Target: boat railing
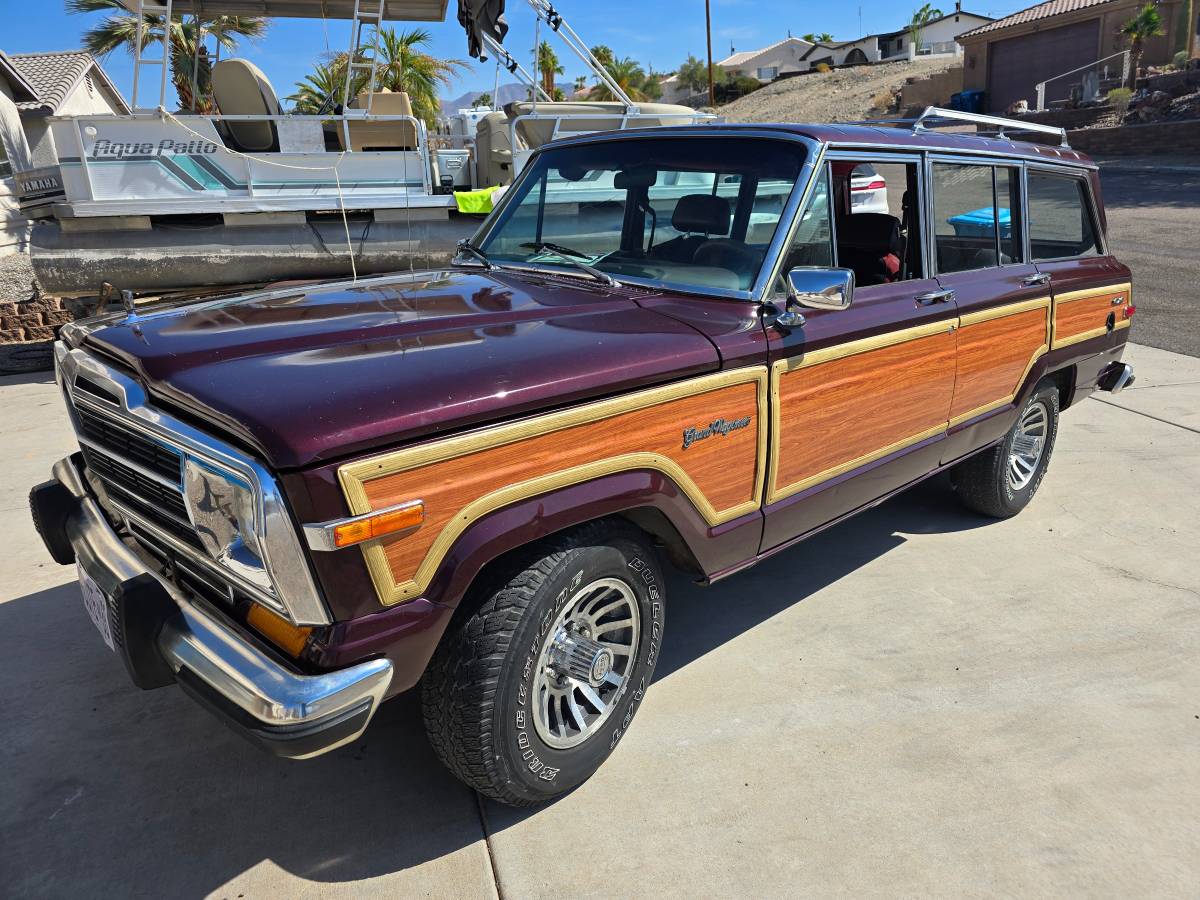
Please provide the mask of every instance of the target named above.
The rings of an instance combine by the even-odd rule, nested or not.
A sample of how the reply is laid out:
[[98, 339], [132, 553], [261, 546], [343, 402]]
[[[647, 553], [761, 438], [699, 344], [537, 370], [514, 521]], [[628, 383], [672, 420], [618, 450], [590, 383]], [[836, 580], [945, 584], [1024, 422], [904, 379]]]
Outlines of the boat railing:
[[[515, 155], [522, 142], [518, 129], [520, 123], [528, 121], [552, 122], [550, 135], [543, 143], [548, 143], [566, 136], [574, 136], [603, 131], [612, 131], [645, 126], [647, 120], [653, 120], [660, 125], [666, 120], [675, 125], [699, 124], [705, 121], [716, 121], [719, 117], [710, 113], [688, 113], [627, 111], [623, 113], [608, 111], [581, 113], [541, 113], [534, 111], [516, 116], [509, 121], [510, 141]], [[577, 123], [591, 121], [610, 125], [594, 129], [574, 128], [564, 131], [563, 122]], [[620, 123], [617, 128], [611, 127], [614, 122]]]
[[[364, 110], [344, 110], [340, 115], [269, 114], [173, 113], [160, 109], [139, 111], [118, 115], [78, 116], [55, 116], [50, 121], [63, 121], [71, 124], [80, 162], [90, 198], [94, 196], [83, 131], [93, 121], [160, 121], [174, 124], [197, 139], [216, 143], [228, 153], [246, 161], [249, 192], [253, 195], [253, 166], [256, 162], [266, 166], [336, 172], [342, 154], [351, 154], [350, 124], [360, 122], [406, 122], [414, 125], [418, 146], [413, 150], [383, 151], [403, 153], [414, 152], [419, 154], [423, 188], [426, 194], [432, 190], [432, 183], [428, 135], [424, 121], [412, 115], [370, 113]], [[220, 134], [208, 135], [193, 129], [189, 122], [270, 122], [276, 125], [290, 123], [341, 123], [343, 148], [337, 151], [298, 149], [285, 149], [282, 143], [279, 151], [243, 152], [228, 146]], [[327, 165], [306, 165], [293, 159], [286, 163], [270, 157], [283, 156], [335, 156], [339, 159]], [[323, 141], [323, 127], [319, 132]]]

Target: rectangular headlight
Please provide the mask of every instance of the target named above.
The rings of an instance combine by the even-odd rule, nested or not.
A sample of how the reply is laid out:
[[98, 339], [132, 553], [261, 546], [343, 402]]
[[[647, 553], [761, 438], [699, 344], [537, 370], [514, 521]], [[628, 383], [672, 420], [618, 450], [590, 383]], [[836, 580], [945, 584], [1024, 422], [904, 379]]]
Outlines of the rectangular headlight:
[[184, 464], [184, 496], [190, 519], [205, 550], [214, 561], [262, 590], [274, 595], [274, 586], [266, 568], [261, 513], [256, 493], [252, 486], [235, 475], [189, 456]]

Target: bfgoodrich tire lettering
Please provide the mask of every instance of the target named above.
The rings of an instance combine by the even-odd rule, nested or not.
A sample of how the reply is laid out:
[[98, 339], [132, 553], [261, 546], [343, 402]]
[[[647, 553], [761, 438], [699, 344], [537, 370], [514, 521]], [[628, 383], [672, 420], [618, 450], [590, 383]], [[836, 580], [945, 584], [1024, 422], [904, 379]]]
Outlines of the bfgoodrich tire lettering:
[[1012, 428], [999, 444], [966, 460], [952, 470], [952, 478], [960, 499], [969, 509], [1001, 519], [1014, 516], [1030, 502], [1045, 475], [1056, 439], [1060, 406], [1057, 386], [1051, 381], [1041, 381], [1017, 416]]
[[[484, 795], [511, 805], [528, 805], [560, 795], [586, 780], [608, 757], [627, 730], [651, 680], [659, 651], [664, 619], [663, 579], [655, 553], [633, 528], [599, 522], [564, 534], [532, 548], [513, 562], [473, 599], [478, 608], [464, 610], [456, 619], [422, 680], [422, 703], [426, 729], [435, 752], [454, 774]], [[537, 720], [539, 702], [547, 697], [547, 663], [567, 691], [579, 683], [587, 689], [573, 695], [574, 714], [563, 700], [558, 712], [549, 714], [551, 730]], [[608, 649], [634, 644], [624, 658]], [[588, 619], [589, 598], [593, 596], [596, 615]]]

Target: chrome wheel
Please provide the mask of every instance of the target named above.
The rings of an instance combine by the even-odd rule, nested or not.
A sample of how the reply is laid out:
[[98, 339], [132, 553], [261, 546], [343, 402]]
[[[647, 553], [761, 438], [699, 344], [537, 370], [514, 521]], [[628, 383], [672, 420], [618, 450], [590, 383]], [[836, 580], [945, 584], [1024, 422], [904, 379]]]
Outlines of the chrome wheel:
[[578, 590], [569, 600], [548, 633], [538, 658], [533, 694], [535, 728], [540, 738], [551, 748], [566, 749], [579, 745], [596, 732], [609, 716], [626, 687], [636, 658], [640, 634], [640, 613], [637, 599], [631, 587], [620, 579], [606, 578], [594, 581]]
[[1027, 487], [1034, 475], [1044, 452], [1049, 422], [1049, 411], [1044, 401], [1038, 400], [1026, 407], [1019, 420], [1008, 459], [1007, 478], [1009, 488], [1015, 492]]

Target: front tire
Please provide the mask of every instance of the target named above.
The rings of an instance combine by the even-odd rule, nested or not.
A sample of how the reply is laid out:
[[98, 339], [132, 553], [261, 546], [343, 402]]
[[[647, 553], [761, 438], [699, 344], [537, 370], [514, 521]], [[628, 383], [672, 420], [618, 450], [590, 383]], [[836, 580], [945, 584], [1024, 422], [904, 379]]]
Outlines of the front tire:
[[664, 617], [664, 586], [656, 554], [639, 533], [629, 526], [598, 523], [576, 529], [533, 547], [500, 572], [476, 608], [457, 615], [422, 681], [422, 708], [429, 741], [442, 762], [460, 779], [487, 797], [521, 807], [550, 799], [577, 787], [598, 769], [626, 731], [650, 683], [659, 651]]
[[1026, 405], [1022, 408], [1009, 432], [999, 444], [962, 462], [952, 470], [951, 476], [960, 500], [969, 508], [982, 514], [998, 518], [1008, 518], [1017, 514], [1029, 503], [1039, 487], [1047, 469], [1056, 439], [1060, 408], [1059, 394], [1056, 384], [1047, 380], [1039, 383]]

